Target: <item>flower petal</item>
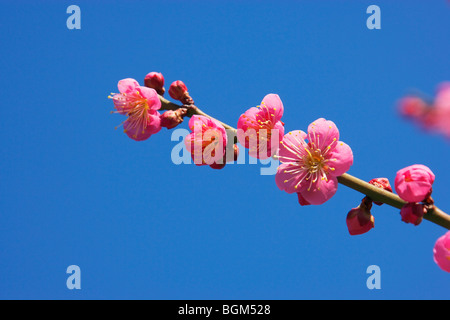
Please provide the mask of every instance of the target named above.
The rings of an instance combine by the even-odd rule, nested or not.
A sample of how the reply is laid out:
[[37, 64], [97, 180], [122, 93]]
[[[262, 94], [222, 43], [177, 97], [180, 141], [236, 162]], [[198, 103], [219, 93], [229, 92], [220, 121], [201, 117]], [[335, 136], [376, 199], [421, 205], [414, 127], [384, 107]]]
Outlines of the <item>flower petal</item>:
[[210, 120], [206, 117], [198, 115], [193, 115], [190, 119], [188, 125], [191, 131], [201, 132], [203, 131], [203, 127], [208, 125], [209, 121], [207, 120]]
[[293, 162], [301, 160], [302, 156], [306, 153], [304, 149], [306, 148], [306, 143], [304, 140], [307, 136], [307, 134], [300, 130], [290, 132], [284, 136], [282, 142], [280, 143], [279, 156], [279, 160], [284, 163], [289, 162]]
[[302, 195], [299, 193], [297, 193], [298, 197], [298, 201], [301, 206], [311, 205], [310, 204], [310, 203], [304, 199]]
[[323, 204], [328, 200], [335, 194], [337, 190], [338, 184], [337, 178], [333, 176], [329, 176], [327, 180], [323, 180], [319, 179], [310, 189], [308, 188], [300, 192], [302, 196], [305, 200], [311, 204], [316, 205]]
[[134, 79], [130, 78], [125, 78], [127, 79], [123, 79], [118, 82], [118, 88], [120, 93], [125, 93], [127, 94], [136, 93], [136, 92], [139, 87], [139, 83]]
[[270, 117], [274, 116], [276, 120], [275, 122], [279, 122], [282, 117], [284, 112], [284, 109], [283, 104], [280, 98], [277, 94], [267, 94], [263, 99], [261, 104], [263, 104], [267, 107], [269, 114]]
[[138, 90], [143, 97], [146, 98], [149, 105], [150, 109], [155, 111], [160, 109], [161, 105], [161, 102], [157, 93], [154, 89], [140, 86], [137, 90]]
[[339, 176], [347, 172], [353, 163], [353, 154], [350, 146], [345, 143], [339, 140], [334, 150], [329, 154], [329, 173], [334, 176]]
[[160, 123], [160, 119], [159, 115], [150, 114], [148, 117], [147, 124], [145, 128], [141, 128], [140, 126], [133, 125], [131, 121], [128, 119], [123, 123], [124, 131], [131, 139], [138, 141], [142, 141], [147, 139], [153, 134], [159, 132], [161, 128]]
[[278, 187], [281, 190], [291, 194], [292, 193], [301, 192], [305, 187], [304, 183], [298, 183], [301, 181], [305, 182], [304, 178], [307, 173], [302, 170], [300, 170], [300, 166], [288, 163], [284, 163], [279, 166], [276, 173], [275, 180]]
[[321, 118], [315, 121], [309, 125], [308, 130], [308, 139], [310, 144], [312, 145], [314, 149], [319, 149], [323, 151], [329, 146], [332, 150], [336, 145], [336, 144], [339, 139], [339, 131], [334, 122]]

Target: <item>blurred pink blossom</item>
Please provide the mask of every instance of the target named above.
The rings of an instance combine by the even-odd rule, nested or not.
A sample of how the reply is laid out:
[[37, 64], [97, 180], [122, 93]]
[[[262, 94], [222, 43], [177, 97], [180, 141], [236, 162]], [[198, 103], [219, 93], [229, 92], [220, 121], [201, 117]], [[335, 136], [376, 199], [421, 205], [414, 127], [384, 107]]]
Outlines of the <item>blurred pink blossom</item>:
[[398, 109], [400, 114], [426, 131], [439, 133], [450, 139], [450, 82], [443, 82], [438, 85], [434, 99], [434, 101], [430, 102], [426, 101], [421, 97], [413, 95], [409, 95], [402, 98], [398, 101]]
[[450, 231], [447, 231], [444, 235], [439, 238], [436, 242], [433, 250], [433, 254], [434, 260], [439, 267], [443, 270], [447, 272], [450, 272]]

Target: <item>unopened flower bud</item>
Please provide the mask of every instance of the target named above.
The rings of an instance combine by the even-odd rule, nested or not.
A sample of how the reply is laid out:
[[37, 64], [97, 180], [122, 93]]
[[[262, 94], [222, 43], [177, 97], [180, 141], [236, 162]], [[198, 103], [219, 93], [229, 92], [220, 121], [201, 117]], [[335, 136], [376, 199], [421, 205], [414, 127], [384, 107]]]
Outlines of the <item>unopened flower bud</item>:
[[407, 223], [411, 223], [415, 225], [417, 225], [421, 223], [423, 219], [423, 216], [427, 211], [426, 207], [422, 204], [418, 203], [406, 203], [402, 208], [400, 212], [401, 216], [401, 220]]
[[427, 198], [430, 194], [430, 191], [435, 178], [435, 176], [431, 170], [427, 167], [423, 165], [418, 164], [409, 166], [398, 171], [395, 180], [395, 189], [400, 198], [408, 202], [420, 202]]
[[[391, 192], [393, 191], [388, 179], [386, 178], [377, 178], [370, 180], [369, 183], [384, 190]], [[382, 202], [372, 201], [376, 204], [379, 205], [379, 206], [383, 204]]]
[[146, 75], [146, 76], [144, 80], [144, 83], [146, 87], [152, 88], [156, 90], [159, 95], [164, 95], [165, 91], [164, 84], [164, 78], [162, 74], [163, 73], [151, 72]]
[[237, 144], [235, 144], [233, 145], [234, 153], [234, 161], [237, 161], [239, 156], [239, 148]]
[[347, 225], [350, 235], [357, 235], [362, 234], [367, 232], [374, 227], [374, 217], [371, 215], [370, 208], [365, 207], [364, 200], [359, 207], [351, 209], [348, 213], [346, 220]]
[[182, 102], [183, 104], [190, 105], [194, 103], [193, 99], [191, 98], [189, 94], [186, 86], [182, 81], [178, 80], [172, 83], [169, 88], [169, 95], [174, 99]]
[[169, 110], [163, 113], [160, 117], [161, 121], [161, 125], [162, 127], [166, 127], [167, 129], [171, 129], [177, 126], [181, 123], [183, 122], [183, 118], [187, 111], [188, 110], [184, 108], [180, 108], [176, 110]]

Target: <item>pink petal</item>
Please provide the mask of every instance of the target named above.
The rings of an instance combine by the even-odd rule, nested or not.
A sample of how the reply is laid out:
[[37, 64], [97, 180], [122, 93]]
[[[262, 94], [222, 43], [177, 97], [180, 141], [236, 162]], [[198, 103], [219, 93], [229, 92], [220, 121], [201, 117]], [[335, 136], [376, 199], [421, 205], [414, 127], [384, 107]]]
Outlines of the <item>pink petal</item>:
[[155, 111], [160, 109], [161, 105], [161, 102], [157, 93], [154, 89], [146, 87], [139, 87], [138, 90], [144, 98], [146, 98], [149, 105], [150, 109]]
[[273, 114], [277, 122], [283, 117], [284, 109], [283, 104], [280, 98], [277, 94], [268, 94], [263, 98], [262, 103], [264, 103], [268, 109], [270, 114]]
[[306, 148], [306, 143], [304, 140], [307, 136], [307, 134], [300, 130], [295, 130], [297, 131], [292, 131], [287, 134], [283, 137], [282, 143], [280, 143], [279, 156], [279, 160], [282, 162], [291, 162], [300, 160], [301, 156], [304, 152], [304, 148]]
[[345, 143], [341, 141], [338, 141], [337, 145], [331, 153], [326, 157], [331, 160], [328, 162], [329, 166], [329, 173], [334, 176], [339, 176], [343, 174], [348, 171], [353, 163], [353, 154], [351, 148]]
[[135, 126], [131, 126], [128, 120], [123, 123], [124, 131], [131, 139], [138, 141], [142, 141], [147, 139], [153, 134], [159, 132], [161, 128], [160, 123], [160, 119], [159, 115], [154, 115], [150, 114], [148, 117], [147, 127], [144, 129]]
[[301, 206], [311, 205], [310, 204], [310, 203], [304, 199], [302, 195], [299, 193], [297, 193], [298, 197], [298, 201]]
[[335, 147], [337, 142], [339, 139], [339, 131], [334, 122], [320, 118], [315, 121], [309, 125], [308, 130], [308, 139], [310, 144], [313, 145], [314, 149], [321, 149], [323, 152], [329, 145], [332, 149]]
[[307, 172], [299, 172], [298, 174], [294, 174], [292, 171], [300, 168], [300, 166], [287, 163], [284, 163], [279, 166], [276, 173], [275, 180], [278, 187], [281, 190], [291, 194], [292, 193], [301, 192], [305, 187], [304, 182], [298, 185], [299, 181], [303, 179]]
[[203, 125], [207, 126], [209, 122], [207, 117], [202, 116], [198, 115], [193, 115], [190, 119], [188, 125], [191, 130], [191, 131], [195, 131], [202, 132], [203, 130]]
[[319, 179], [315, 184], [314, 183], [308, 192], [308, 188], [300, 192], [303, 198], [311, 204], [316, 205], [322, 204], [331, 198], [335, 194], [337, 190], [338, 184], [337, 178], [333, 176], [329, 176], [328, 181]]
[[120, 93], [125, 93], [127, 94], [136, 93], [136, 92], [139, 87], [139, 83], [134, 79], [130, 78], [125, 78], [127, 79], [120, 80], [118, 83], [118, 88]]
[[255, 107], [251, 107], [253, 108], [248, 109], [245, 113], [240, 116], [238, 121], [237, 128], [240, 129], [245, 132], [248, 128], [255, 128], [253, 129], [259, 128], [259, 124], [256, 122], [256, 118], [258, 114], [259, 110], [259, 109]]
[[125, 115], [130, 111], [129, 102], [122, 93], [118, 94], [115, 94], [112, 99], [114, 104], [114, 106], [118, 113], [121, 114]]

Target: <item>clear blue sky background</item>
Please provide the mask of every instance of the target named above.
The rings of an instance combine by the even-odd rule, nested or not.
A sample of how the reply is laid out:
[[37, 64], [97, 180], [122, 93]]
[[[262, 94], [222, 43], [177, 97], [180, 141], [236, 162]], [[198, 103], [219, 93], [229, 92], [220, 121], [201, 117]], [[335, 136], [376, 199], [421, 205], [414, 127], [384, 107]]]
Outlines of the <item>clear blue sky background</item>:
[[[450, 5], [445, 0], [421, 1], [122, 1], [10, 1], [1, 3], [0, 18], [1, 155], [0, 160], [0, 299], [450, 299], [450, 275], [437, 267], [432, 258], [433, 244], [446, 230], [427, 221], [416, 227], [400, 221], [399, 211], [388, 206], [374, 206], [375, 228], [365, 235], [351, 237], [344, 222], [348, 211], [359, 204], [362, 195], [340, 184], [337, 194], [323, 206], [300, 207], [295, 196], [279, 191], [272, 176], [260, 176], [261, 164], [231, 165], [222, 170], [186, 165], [175, 166], [171, 161], [171, 150], [177, 143], [166, 128], [145, 142], [135, 142], [114, 127], [125, 119], [109, 113], [113, 105], [107, 94], [117, 91], [117, 81], [131, 76], [141, 82], [149, 71], [163, 72], [167, 87], [174, 80], [184, 80], [196, 102], [204, 111], [234, 126], [241, 112], [260, 103], [265, 94], [278, 93], [284, 103], [286, 130], [306, 129], [309, 123], [321, 116], [334, 121], [340, 129], [341, 139], [353, 147], [354, 164], [349, 173], [365, 180], [385, 176], [393, 182], [397, 169], [416, 163], [427, 164], [436, 174], [433, 196], [439, 207], [450, 212], [448, 194], [450, 143], [437, 135], [425, 134], [396, 115], [395, 101], [413, 88], [433, 96], [437, 83], [450, 79]], [[73, 264], [81, 267], [81, 290], [66, 289], [66, 268]], [[73, 3], [81, 7], [81, 30], [66, 29], [67, 7]], [[368, 30], [366, 8], [373, 3], [381, 6], [381, 30]], [[377, 264], [381, 269], [381, 290], [368, 290], [366, 267]]]

